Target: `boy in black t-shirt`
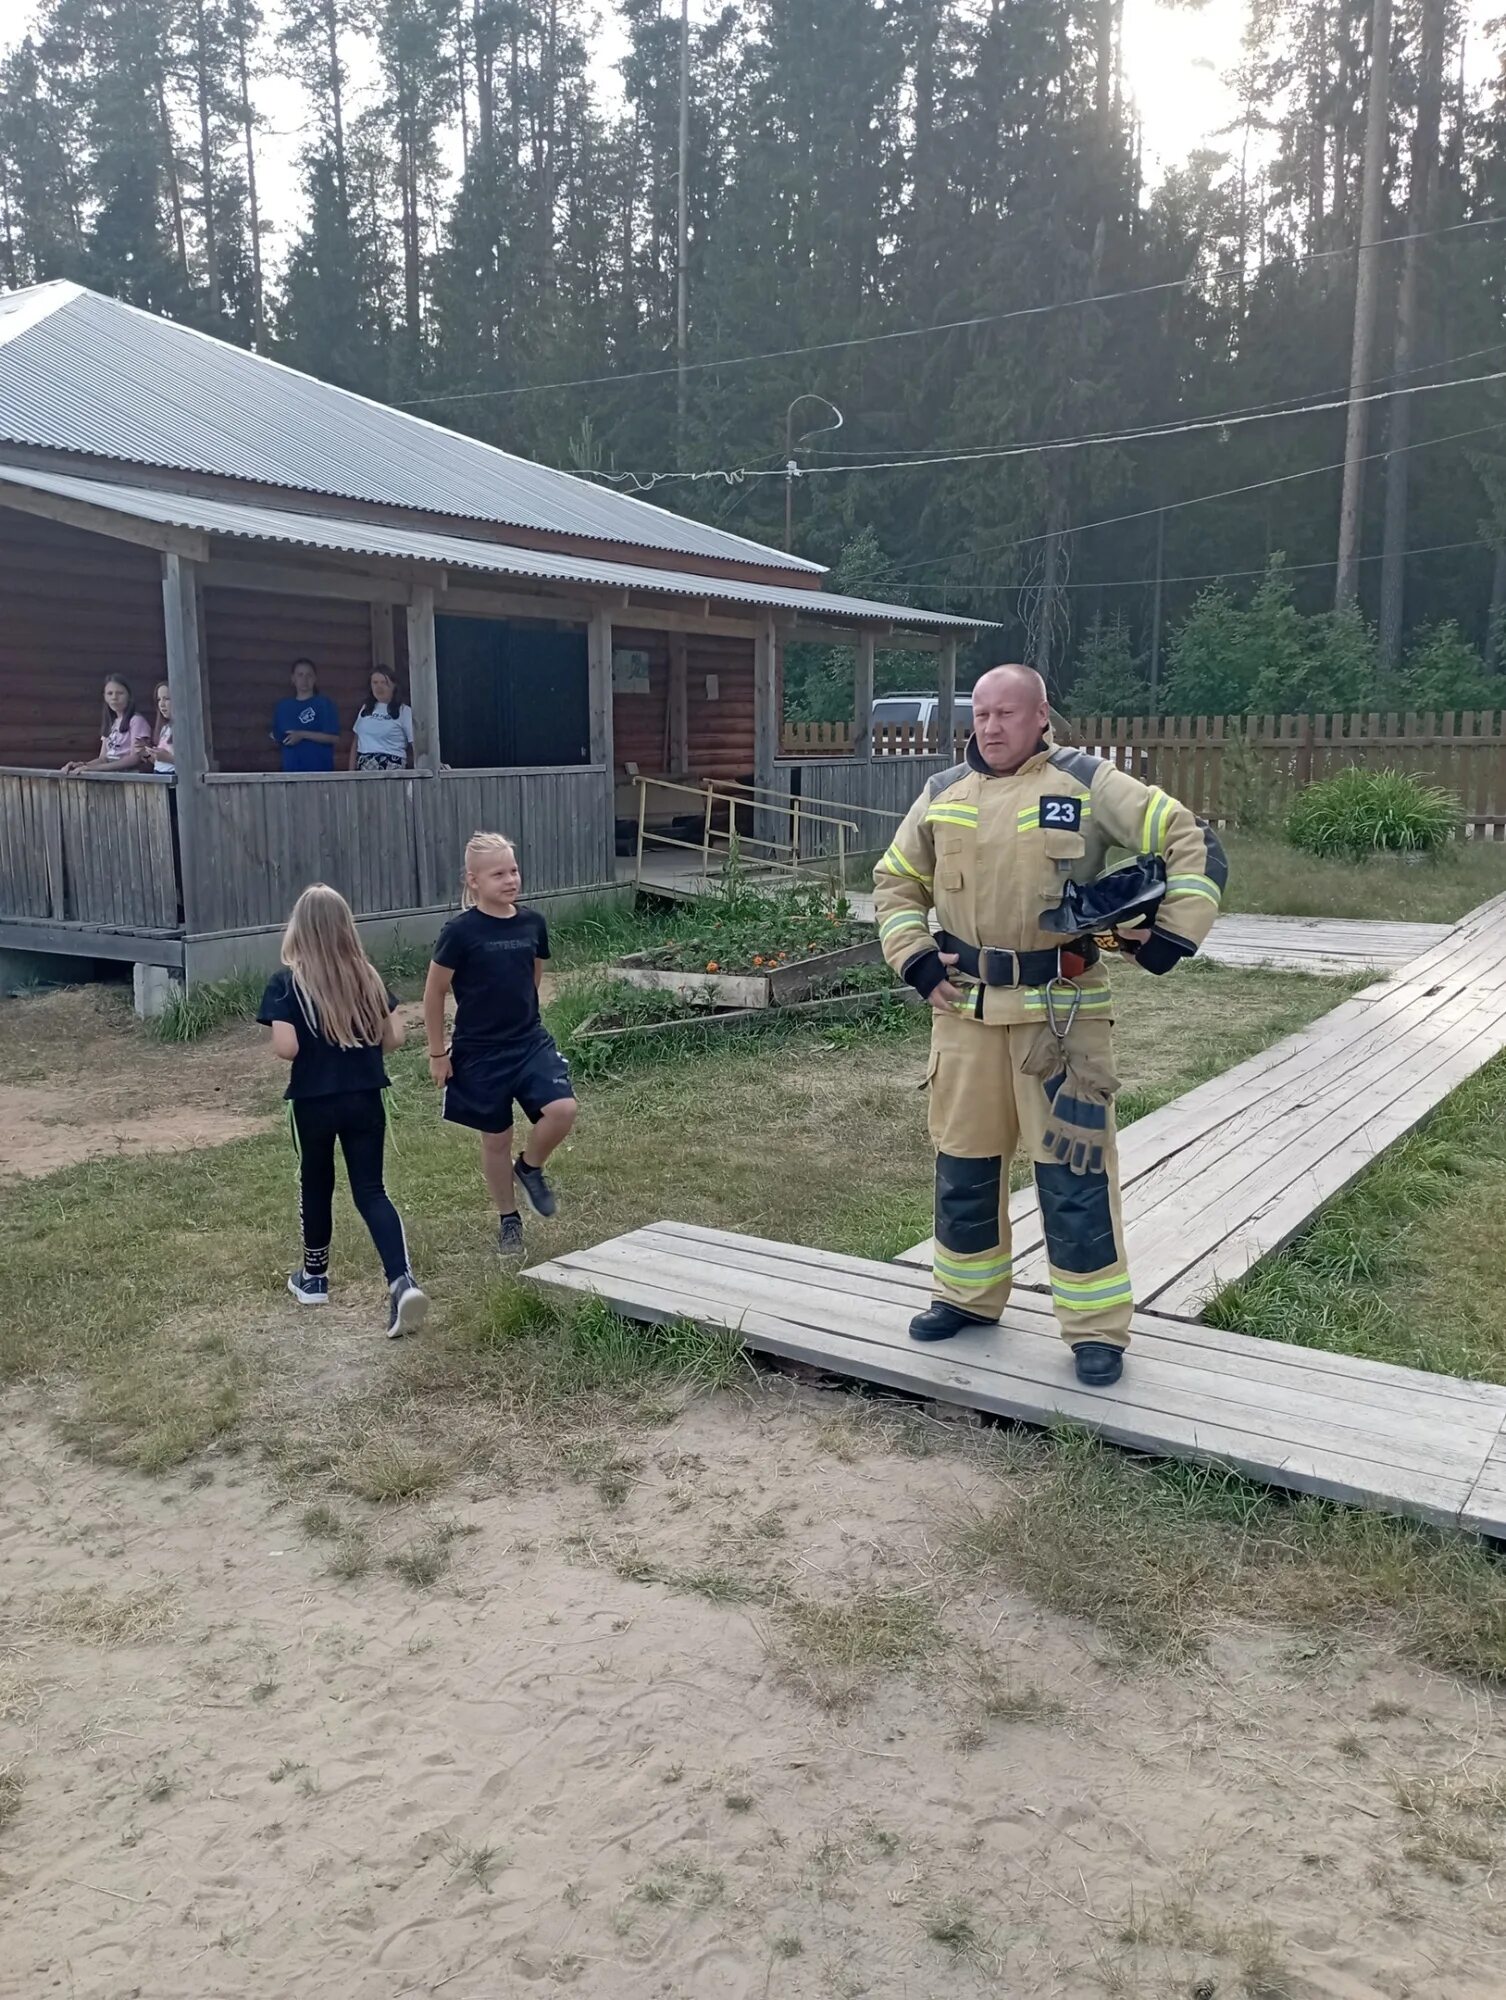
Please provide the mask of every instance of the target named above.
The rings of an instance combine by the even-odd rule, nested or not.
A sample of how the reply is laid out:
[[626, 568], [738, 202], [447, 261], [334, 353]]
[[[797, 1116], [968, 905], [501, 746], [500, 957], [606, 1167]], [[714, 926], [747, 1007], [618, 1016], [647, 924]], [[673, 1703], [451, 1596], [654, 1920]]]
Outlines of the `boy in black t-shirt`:
[[[499, 1252], [506, 1257], [522, 1256], [522, 1223], [514, 1201], [515, 1185], [534, 1214], [545, 1219], [555, 1215], [558, 1203], [541, 1169], [573, 1127], [578, 1110], [567, 1065], [540, 1018], [538, 990], [549, 949], [547, 927], [540, 913], [518, 906], [521, 876], [514, 848], [501, 834], [477, 833], [465, 847], [463, 912], [444, 927], [435, 946], [424, 993], [424, 1016], [431, 1076], [444, 1089], [443, 1118], [481, 1132], [483, 1173], [499, 1214]], [[513, 1100], [520, 1105], [532, 1127], [525, 1147], [513, 1155]], [[456, 1007], [452, 1041], [445, 1047], [445, 1001], [453, 990]]]

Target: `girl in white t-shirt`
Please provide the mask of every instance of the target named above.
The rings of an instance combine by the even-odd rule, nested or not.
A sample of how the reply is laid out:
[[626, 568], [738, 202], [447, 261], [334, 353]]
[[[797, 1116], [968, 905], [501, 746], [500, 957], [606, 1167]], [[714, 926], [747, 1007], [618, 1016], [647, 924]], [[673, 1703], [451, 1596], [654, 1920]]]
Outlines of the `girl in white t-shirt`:
[[406, 704], [397, 702], [394, 679], [377, 669], [370, 676], [370, 694], [355, 717], [349, 768], [353, 771], [391, 771], [405, 768], [413, 737], [412, 709]]
[[155, 696], [157, 714], [152, 737], [152, 771], [159, 775], [175, 775], [171, 694], [168, 683], [162, 682], [156, 685]]

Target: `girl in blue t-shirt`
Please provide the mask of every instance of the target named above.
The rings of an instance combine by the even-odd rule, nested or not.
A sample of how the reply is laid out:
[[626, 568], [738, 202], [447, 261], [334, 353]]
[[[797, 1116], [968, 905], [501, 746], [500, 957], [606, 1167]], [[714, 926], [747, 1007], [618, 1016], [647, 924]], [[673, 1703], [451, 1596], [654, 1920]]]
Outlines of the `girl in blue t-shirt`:
[[287, 1286], [301, 1305], [326, 1304], [337, 1142], [344, 1155], [352, 1198], [377, 1248], [389, 1286], [388, 1337], [417, 1331], [429, 1303], [412, 1276], [403, 1224], [384, 1186], [386, 1052], [403, 1044], [404, 1029], [395, 1012], [397, 1003], [363, 949], [349, 906], [337, 891], [319, 883], [306, 889], [295, 905], [282, 942], [283, 967], [266, 986], [257, 1019], [271, 1029], [273, 1051], [292, 1066], [288, 1090], [299, 1161], [303, 1260]]

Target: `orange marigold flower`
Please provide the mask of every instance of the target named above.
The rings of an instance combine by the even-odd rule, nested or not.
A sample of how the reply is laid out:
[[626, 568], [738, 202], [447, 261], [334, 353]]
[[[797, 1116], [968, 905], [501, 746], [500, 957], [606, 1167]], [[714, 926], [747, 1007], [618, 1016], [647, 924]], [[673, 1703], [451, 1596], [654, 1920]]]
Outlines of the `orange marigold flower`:
[[707, 973], [716, 973], [719, 969], [718, 962], [713, 960], [707, 962], [706, 969]]

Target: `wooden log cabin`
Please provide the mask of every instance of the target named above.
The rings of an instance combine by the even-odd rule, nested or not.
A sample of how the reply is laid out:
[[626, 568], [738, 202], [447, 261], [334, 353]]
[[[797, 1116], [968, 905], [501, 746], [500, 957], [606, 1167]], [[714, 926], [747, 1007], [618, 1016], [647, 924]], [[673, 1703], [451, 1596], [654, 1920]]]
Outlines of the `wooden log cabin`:
[[[603, 895], [618, 888], [618, 824], [634, 810], [633, 776], [731, 780], [827, 802], [912, 793], [934, 758], [874, 780], [868, 721], [875, 647], [931, 651], [948, 713], [958, 641], [978, 629], [969, 620], [829, 594], [817, 565], [506, 453], [66, 282], [0, 295], [0, 694], [8, 725], [0, 770], [0, 965], [38, 954], [159, 966], [190, 983], [274, 960], [281, 923], [300, 888], [322, 878], [346, 893], [376, 948], [397, 932], [426, 943], [456, 901], [461, 847], [475, 827], [500, 827], [519, 841], [530, 900]], [[414, 712], [414, 766], [400, 776], [347, 772], [345, 733], [331, 773], [284, 773], [268, 725], [296, 658], [310, 658], [347, 731], [374, 667], [390, 665]], [[857, 656], [852, 752], [804, 759], [780, 756], [781, 649], [801, 640], [851, 643]], [[95, 754], [103, 682], [119, 673], [147, 712], [158, 681], [172, 692], [177, 776], [62, 774], [63, 763]]]

